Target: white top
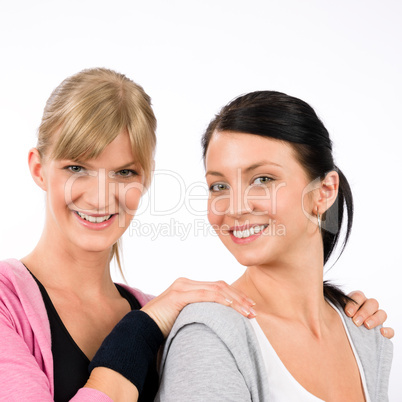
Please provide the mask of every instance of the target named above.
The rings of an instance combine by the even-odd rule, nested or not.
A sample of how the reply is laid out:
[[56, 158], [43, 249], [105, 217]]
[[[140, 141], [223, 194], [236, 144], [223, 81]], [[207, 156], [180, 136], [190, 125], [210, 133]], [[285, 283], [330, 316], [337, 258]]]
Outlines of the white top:
[[[305, 389], [291, 374], [282, 362], [262, 330], [255, 318], [250, 320], [250, 322], [255, 332], [262, 354], [268, 377], [269, 400], [275, 402], [324, 402], [323, 400], [315, 396]], [[341, 318], [342, 322], [358, 366], [364, 391], [366, 402], [370, 402], [368, 391], [363, 369], [358, 355], [356, 351], [342, 315], [332, 303], [329, 303], [337, 312]]]

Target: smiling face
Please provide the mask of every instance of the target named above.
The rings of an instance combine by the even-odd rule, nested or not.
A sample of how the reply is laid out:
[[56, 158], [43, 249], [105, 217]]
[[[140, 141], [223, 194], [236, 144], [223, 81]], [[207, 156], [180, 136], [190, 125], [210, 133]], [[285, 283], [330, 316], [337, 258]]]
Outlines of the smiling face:
[[45, 160], [42, 165], [43, 182], [42, 187], [46, 192], [47, 203], [46, 224], [49, 233], [57, 239], [61, 240], [66, 247], [73, 246], [90, 251], [107, 251], [122, 235], [127, 228], [137, 209], [143, 191], [144, 173], [132, 151], [132, 146], [127, 132], [122, 132], [111, 142], [97, 158], [82, 161], [72, 160]]
[[306, 252], [313, 236], [317, 236], [317, 227], [308, 217], [307, 213], [311, 214], [313, 210], [313, 198], [309, 195], [303, 196], [309, 181], [307, 174], [295, 157], [294, 151], [288, 143], [255, 135], [231, 132], [215, 132], [210, 141], [205, 158], [206, 170], [206, 177], [210, 192], [208, 207], [208, 218], [224, 244], [240, 263], [247, 266], [273, 264], [291, 263]]

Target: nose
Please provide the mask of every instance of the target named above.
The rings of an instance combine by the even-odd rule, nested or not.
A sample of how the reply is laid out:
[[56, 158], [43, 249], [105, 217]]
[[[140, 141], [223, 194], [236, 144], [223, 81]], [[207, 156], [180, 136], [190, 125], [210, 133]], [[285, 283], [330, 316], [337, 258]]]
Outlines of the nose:
[[[85, 178], [80, 178], [66, 187], [66, 200], [68, 204], [72, 204], [74, 209], [77, 209], [83, 212], [101, 213], [113, 213], [114, 203], [116, 194], [115, 183], [109, 179], [106, 169], [102, 168], [98, 170], [89, 172]], [[71, 200], [68, 202], [69, 196]]]
[[243, 190], [240, 186], [232, 189], [230, 197], [230, 201], [228, 207], [227, 215], [235, 218], [239, 218], [243, 215], [252, 213], [253, 209], [254, 209], [253, 205], [250, 201], [247, 196], [247, 192], [243, 191]]
[[229, 191], [226, 191], [222, 194], [218, 196], [212, 198], [209, 203], [209, 213], [219, 216], [226, 215], [232, 217], [236, 219], [244, 215], [249, 214], [254, 212], [254, 206], [252, 201], [249, 196], [247, 189], [247, 186], [243, 186], [241, 182], [238, 184], [233, 185], [233, 184], [229, 187]]
[[88, 204], [90, 206], [95, 209], [100, 213], [115, 212], [109, 210], [113, 205], [114, 200], [116, 191], [115, 187], [115, 183], [109, 177], [106, 169], [102, 168], [97, 171], [97, 175], [91, 178], [91, 184], [85, 194], [85, 200]]

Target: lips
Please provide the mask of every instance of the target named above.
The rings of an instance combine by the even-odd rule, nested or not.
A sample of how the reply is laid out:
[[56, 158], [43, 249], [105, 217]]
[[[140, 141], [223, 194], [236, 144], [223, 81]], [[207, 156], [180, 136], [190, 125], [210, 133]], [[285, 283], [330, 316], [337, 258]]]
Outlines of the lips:
[[230, 236], [234, 243], [239, 244], [247, 244], [252, 242], [261, 236], [266, 228], [270, 225], [268, 224], [262, 224], [260, 225], [256, 224], [252, 226], [248, 225], [232, 227], [229, 231]]
[[250, 227], [244, 230], [233, 230], [232, 232], [234, 237], [241, 239], [242, 238], [247, 238], [254, 235], [255, 234], [257, 234], [265, 229], [268, 225], [255, 225], [257, 226]]
[[97, 231], [102, 231], [108, 228], [113, 226], [115, 222], [119, 215], [118, 213], [104, 215], [100, 214], [96, 214], [88, 215], [81, 212], [76, 211], [72, 210], [73, 215], [75, 216], [79, 224], [81, 224], [84, 228]]
[[113, 214], [101, 216], [95, 216], [89, 215], [76, 211], [75, 211], [78, 216], [83, 219], [92, 223], [101, 223], [106, 221], [110, 219], [113, 215]]

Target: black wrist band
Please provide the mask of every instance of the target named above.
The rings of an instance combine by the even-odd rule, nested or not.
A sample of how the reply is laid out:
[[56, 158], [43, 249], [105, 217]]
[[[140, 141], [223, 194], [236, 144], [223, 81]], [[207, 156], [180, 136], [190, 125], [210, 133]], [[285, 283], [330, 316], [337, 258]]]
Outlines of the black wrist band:
[[160, 346], [164, 339], [163, 335], [156, 323], [145, 312], [138, 310], [134, 310], [127, 314], [114, 328], [110, 334], [106, 337], [101, 346], [90, 363], [89, 368], [90, 372], [96, 367], [106, 367], [119, 373], [133, 383], [137, 388], [139, 393], [141, 393], [147, 375], [148, 369], [155, 361]]

